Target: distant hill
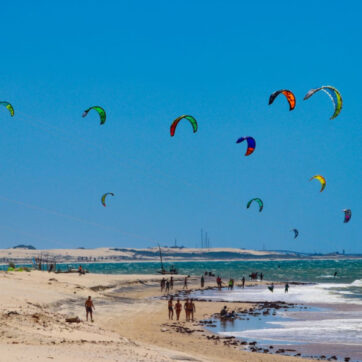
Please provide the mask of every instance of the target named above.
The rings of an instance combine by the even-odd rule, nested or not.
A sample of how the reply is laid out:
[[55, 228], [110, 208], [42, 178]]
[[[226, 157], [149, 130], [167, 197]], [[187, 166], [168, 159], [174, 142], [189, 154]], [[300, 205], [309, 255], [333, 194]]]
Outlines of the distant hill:
[[32, 250], [36, 250], [36, 248], [35, 247], [31, 245], [27, 245], [19, 244], [20, 245], [13, 246], [12, 249], [23, 249]]

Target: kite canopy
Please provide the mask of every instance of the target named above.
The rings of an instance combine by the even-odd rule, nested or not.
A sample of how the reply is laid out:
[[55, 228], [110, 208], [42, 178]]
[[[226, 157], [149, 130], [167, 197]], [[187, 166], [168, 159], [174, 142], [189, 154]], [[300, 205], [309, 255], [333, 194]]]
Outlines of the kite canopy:
[[331, 86], [322, 86], [322, 87], [314, 89], [309, 90], [307, 94], [305, 95], [304, 100], [305, 100], [309, 99], [312, 95], [321, 90], [323, 91], [329, 96], [333, 103], [335, 108], [334, 112], [330, 119], [333, 119], [337, 117], [341, 111], [343, 103], [343, 101], [340, 92], [335, 88]]
[[300, 232], [296, 229], [294, 229], [290, 230], [294, 232], [294, 239], [296, 239], [298, 237], [299, 233]]
[[105, 204], [106, 198], [108, 195], [114, 196], [114, 193], [109, 192], [107, 193], [106, 193], [102, 196], [101, 201], [102, 204], [105, 208], [106, 206], [106, 202]]
[[175, 119], [171, 125], [170, 130], [171, 137], [173, 137], [175, 133], [178, 123], [183, 119], [187, 119], [191, 124], [193, 128], [193, 132], [196, 133], [198, 128], [198, 125], [196, 120], [193, 116], [189, 115], [183, 115]]
[[106, 113], [104, 109], [102, 107], [98, 106], [93, 106], [85, 110], [82, 116], [83, 118], [87, 116], [89, 111], [92, 110], [94, 110], [98, 112], [100, 119], [100, 125], [103, 125], [106, 121]]
[[263, 209], [263, 201], [259, 198], [253, 198], [255, 199], [251, 199], [247, 204], [247, 208], [251, 207], [250, 206], [254, 201], [258, 203], [259, 207], [259, 211], [260, 213]]
[[343, 210], [344, 214], [344, 223], [348, 223], [350, 221], [352, 214], [350, 209], [345, 209]]
[[245, 156], [247, 156], [253, 153], [255, 149], [256, 145], [255, 139], [252, 137], [240, 137], [236, 142], [236, 143], [240, 143], [246, 140], [247, 142], [247, 150], [245, 154]]
[[269, 100], [269, 105], [271, 105], [274, 101], [276, 97], [280, 94], [286, 95], [285, 96], [289, 104], [289, 109], [290, 111], [294, 109], [296, 104], [296, 99], [294, 95], [290, 90], [282, 89], [283, 90], [279, 90], [271, 94]]
[[5, 101], [0, 101], [0, 105], [6, 107], [9, 111], [11, 116], [13, 117], [14, 115], [14, 109], [13, 107], [9, 102]]
[[324, 189], [326, 185], [326, 181], [324, 177], [320, 175], [317, 175], [313, 176], [310, 180], [310, 181], [314, 179], [318, 179], [316, 180], [320, 181], [321, 185], [321, 189], [320, 191], [321, 193]]

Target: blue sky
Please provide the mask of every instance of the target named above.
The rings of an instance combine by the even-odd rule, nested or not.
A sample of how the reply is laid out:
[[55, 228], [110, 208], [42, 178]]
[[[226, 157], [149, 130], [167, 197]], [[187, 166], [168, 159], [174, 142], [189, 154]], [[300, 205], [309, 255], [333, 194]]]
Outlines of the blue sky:
[[[172, 244], [175, 237], [183, 245], [193, 247], [200, 244], [200, 228], [208, 231], [212, 246], [278, 249], [319, 252], [334, 251], [361, 252], [361, 104], [362, 26], [360, 22], [361, 3], [329, 1], [308, 2], [172, 1], [87, 1], [38, 2], [14, 1], [3, 4], [0, 16], [2, 39], [0, 99], [12, 102], [16, 117], [10, 118], [5, 109], [0, 112], [0, 142], [2, 146], [0, 174], [0, 247], [6, 248], [18, 243], [32, 244], [39, 248], [94, 247], [104, 246], [137, 247]], [[309, 89], [328, 84], [338, 87], [345, 103], [341, 114], [334, 120], [329, 120], [334, 108], [327, 95], [320, 93], [303, 102], [303, 97]], [[180, 124], [173, 139], [169, 134], [169, 125], [180, 114], [191, 114], [199, 121], [199, 131], [194, 135], [188, 122]], [[283, 95], [268, 107], [269, 94], [281, 88], [291, 89], [297, 97], [296, 109], [290, 113]], [[107, 110], [107, 123], [101, 127], [95, 113], [81, 118], [83, 110], [92, 105], [101, 105]], [[253, 135], [257, 144], [255, 154], [244, 158], [245, 144], [235, 145], [236, 138]], [[254, 207], [246, 210], [246, 202], [253, 197], [262, 197], [265, 205], [262, 214]], [[308, 182], [315, 173], [324, 175], [328, 185], [322, 194], [317, 181]], [[100, 196], [107, 191], [115, 192], [106, 209], [100, 205]], [[351, 208], [353, 215], [350, 224], [343, 224], [343, 208]], [[294, 241], [291, 228], [299, 228], [300, 236]]]

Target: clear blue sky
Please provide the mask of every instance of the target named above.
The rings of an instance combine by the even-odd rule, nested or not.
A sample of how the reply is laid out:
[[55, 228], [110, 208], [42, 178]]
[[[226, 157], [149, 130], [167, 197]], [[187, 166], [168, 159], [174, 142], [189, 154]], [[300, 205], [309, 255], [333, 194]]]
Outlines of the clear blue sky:
[[[32, 244], [39, 248], [92, 247], [106, 246], [137, 247], [172, 244], [175, 237], [183, 245], [193, 247], [200, 244], [200, 229], [208, 230], [213, 246], [278, 249], [325, 252], [332, 251], [361, 252], [361, 140], [362, 26], [360, 20], [361, 2], [319, 1], [257, 1], [60, 1], [12, 1], [1, 5], [0, 28], [2, 36], [0, 100], [9, 100], [15, 107], [15, 118], [10, 118], [5, 108], [0, 112], [1, 165], [0, 170], [0, 247], [6, 248], [18, 243]], [[306, 102], [302, 99], [309, 89], [327, 84], [337, 87], [342, 93], [344, 106], [339, 118], [329, 120], [334, 108], [326, 94], [318, 93]], [[280, 88], [292, 89], [297, 98], [296, 109], [290, 113], [283, 95], [268, 107], [269, 94]], [[194, 135], [188, 122], [180, 124], [173, 139], [169, 134], [169, 125], [178, 115], [193, 114], [199, 124], [199, 131]], [[92, 105], [101, 105], [106, 109], [108, 118], [105, 126], [100, 126], [96, 114], [81, 118], [83, 110]], [[256, 152], [244, 158], [245, 144], [235, 145], [236, 138], [253, 135], [257, 143]], [[247, 211], [246, 202], [253, 197], [261, 197], [266, 205], [260, 214], [255, 205]], [[322, 194], [318, 181], [308, 182], [315, 173], [324, 175], [328, 185]], [[100, 196], [109, 190], [117, 195], [108, 201], [107, 209], [100, 205]], [[350, 224], [343, 224], [343, 208], [351, 208], [353, 215]], [[292, 228], [299, 228], [300, 238], [293, 240]]]

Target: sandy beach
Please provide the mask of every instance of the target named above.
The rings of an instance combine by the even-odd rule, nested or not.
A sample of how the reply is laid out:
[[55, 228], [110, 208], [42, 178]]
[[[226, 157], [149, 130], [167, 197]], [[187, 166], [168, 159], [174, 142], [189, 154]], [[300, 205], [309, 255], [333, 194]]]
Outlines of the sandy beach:
[[[223, 339], [214, 339], [211, 333], [204, 330], [198, 321], [209, 317], [220, 310], [225, 303], [209, 302], [196, 302], [196, 321], [185, 323], [185, 316], [182, 311], [180, 323], [169, 321], [167, 315], [167, 301], [158, 299], [161, 295], [159, 285], [162, 276], [152, 275], [57, 274], [37, 271], [29, 272], [0, 272], [0, 284], [2, 292], [0, 296], [0, 354], [6, 360], [24, 361], [70, 361], [175, 361], [179, 360], [202, 361], [293, 361], [298, 359], [293, 357], [242, 351], [240, 346], [227, 345]], [[84, 301], [91, 294], [95, 306], [94, 323], [85, 321]], [[232, 309], [248, 309], [252, 305], [245, 303], [232, 303]], [[183, 276], [176, 276], [174, 292], [182, 287]], [[79, 316], [80, 323], [66, 323], [65, 318]], [[190, 281], [190, 285], [199, 286], [199, 280]]]

